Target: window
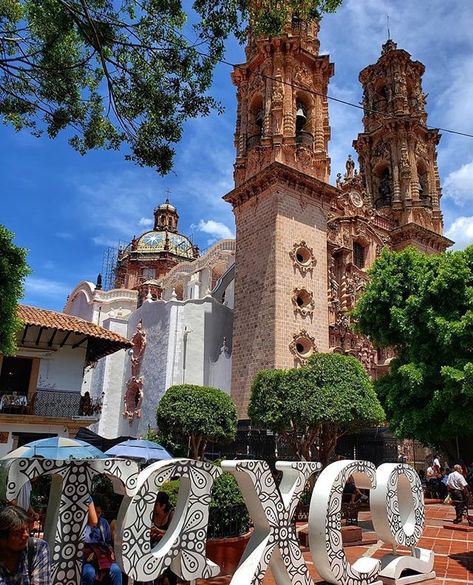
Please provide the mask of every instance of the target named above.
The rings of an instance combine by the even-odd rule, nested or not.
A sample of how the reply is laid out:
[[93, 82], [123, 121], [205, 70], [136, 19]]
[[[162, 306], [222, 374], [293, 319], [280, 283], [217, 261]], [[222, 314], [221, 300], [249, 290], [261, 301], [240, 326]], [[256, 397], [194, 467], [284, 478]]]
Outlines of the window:
[[27, 396], [28, 392], [32, 368], [32, 358], [10, 357], [4, 357], [0, 377], [0, 394], [11, 394], [14, 392]]
[[361, 269], [364, 267], [365, 261], [365, 254], [364, 247], [359, 243], [358, 242], [354, 242], [353, 247], [353, 261], [354, 265]]
[[143, 268], [142, 271], [142, 276], [145, 280], [154, 279], [155, 277], [155, 269], [153, 268]]

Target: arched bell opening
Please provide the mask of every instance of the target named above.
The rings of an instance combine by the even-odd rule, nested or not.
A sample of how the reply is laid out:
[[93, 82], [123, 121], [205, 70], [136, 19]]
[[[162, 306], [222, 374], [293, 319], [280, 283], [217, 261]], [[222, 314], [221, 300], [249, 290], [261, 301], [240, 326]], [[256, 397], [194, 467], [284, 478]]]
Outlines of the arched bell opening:
[[392, 199], [392, 181], [390, 169], [388, 163], [386, 162], [379, 165], [375, 170], [376, 183], [375, 198], [374, 202], [375, 208], [388, 207], [391, 205]]
[[247, 147], [250, 148], [260, 145], [264, 132], [264, 113], [263, 98], [261, 95], [257, 95], [253, 100], [249, 112], [249, 119]]
[[429, 191], [428, 172], [424, 162], [420, 160], [417, 163], [418, 187], [419, 194], [419, 198], [422, 203], [426, 205], [431, 205], [431, 199]]
[[299, 145], [312, 146], [313, 142], [312, 125], [312, 111], [313, 109], [311, 100], [308, 96], [301, 92], [296, 95], [295, 110], [295, 132], [296, 144]]

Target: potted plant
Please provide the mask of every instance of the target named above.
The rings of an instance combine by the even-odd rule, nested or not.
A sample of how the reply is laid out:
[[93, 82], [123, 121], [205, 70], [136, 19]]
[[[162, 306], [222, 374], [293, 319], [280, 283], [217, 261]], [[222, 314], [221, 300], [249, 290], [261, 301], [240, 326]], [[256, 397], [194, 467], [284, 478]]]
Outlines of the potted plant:
[[250, 537], [250, 520], [247, 509], [236, 480], [230, 473], [225, 472], [214, 482], [209, 510], [209, 518], [207, 548], [207, 557], [221, 567], [220, 575], [232, 575], [238, 565]]
[[[250, 536], [249, 528], [250, 522], [248, 511], [235, 478], [229, 473], [225, 472], [215, 480], [212, 490], [212, 495], [209, 510], [209, 519], [207, 535], [207, 557], [221, 567], [220, 575], [232, 575], [237, 567]], [[172, 505], [176, 505], [179, 489], [179, 480], [173, 480], [164, 484], [161, 489], [168, 494]]]

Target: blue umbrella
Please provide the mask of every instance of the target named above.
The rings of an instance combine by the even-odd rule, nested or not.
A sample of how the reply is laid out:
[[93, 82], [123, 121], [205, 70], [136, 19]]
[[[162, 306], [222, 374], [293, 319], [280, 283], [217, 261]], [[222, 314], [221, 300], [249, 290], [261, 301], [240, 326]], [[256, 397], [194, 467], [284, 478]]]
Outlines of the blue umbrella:
[[64, 437], [52, 437], [30, 442], [7, 454], [1, 459], [41, 457], [55, 460], [78, 459], [102, 459], [107, 456], [100, 450], [86, 442], [76, 439], [72, 439]]
[[173, 457], [166, 449], [157, 443], [151, 441], [139, 439], [134, 440], [132, 439], [117, 444], [105, 452], [106, 455], [120, 457], [143, 460], [147, 461], [172, 459]]

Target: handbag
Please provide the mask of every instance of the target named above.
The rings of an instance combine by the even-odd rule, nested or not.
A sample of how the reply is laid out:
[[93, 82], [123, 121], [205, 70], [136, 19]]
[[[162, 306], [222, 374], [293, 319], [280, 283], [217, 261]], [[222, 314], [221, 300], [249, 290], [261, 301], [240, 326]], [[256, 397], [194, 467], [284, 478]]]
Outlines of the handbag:
[[111, 565], [116, 561], [113, 548], [111, 545], [107, 544], [102, 524], [99, 522], [98, 526], [102, 538], [102, 542], [86, 543], [84, 545], [84, 551], [83, 553], [85, 562], [92, 564], [99, 572], [110, 569]]
[[84, 543], [84, 561], [91, 564], [99, 571], [108, 570], [115, 561], [115, 557], [114, 552], [111, 546], [107, 544], [95, 543]]

